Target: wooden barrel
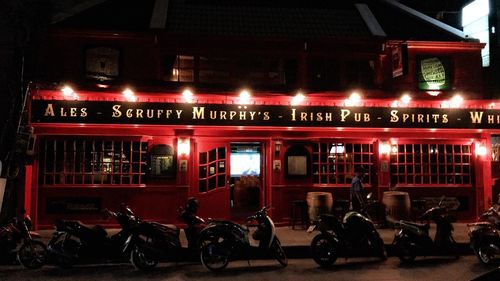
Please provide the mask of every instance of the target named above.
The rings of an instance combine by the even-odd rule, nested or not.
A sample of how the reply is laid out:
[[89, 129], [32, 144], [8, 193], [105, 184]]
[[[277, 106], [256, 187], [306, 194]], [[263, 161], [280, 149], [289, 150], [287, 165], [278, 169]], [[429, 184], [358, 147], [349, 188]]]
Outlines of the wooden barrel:
[[384, 192], [382, 201], [385, 206], [386, 211], [387, 215], [397, 220], [406, 220], [410, 218], [410, 214], [411, 206], [409, 194], [407, 192], [393, 191]]
[[327, 192], [307, 192], [307, 198], [309, 218], [312, 222], [313, 221], [317, 220], [319, 215], [324, 213], [330, 214], [332, 209], [333, 203], [333, 197], [331, 193]]

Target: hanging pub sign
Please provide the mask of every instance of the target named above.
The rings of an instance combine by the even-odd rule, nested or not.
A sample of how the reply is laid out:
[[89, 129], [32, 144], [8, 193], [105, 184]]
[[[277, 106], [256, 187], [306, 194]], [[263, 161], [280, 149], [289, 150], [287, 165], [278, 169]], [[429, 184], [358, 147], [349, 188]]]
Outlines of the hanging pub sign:
[[449, 58], [445, 57], [417, 57], [418, 90], [447, 90], [451, 88], [451, 71]]
[[498, 129], [500, 125], [500, 110], [494, 109], [452, 108], [416, 108], [362, 107], [316, 106], [256, 105], [212, 104], [174, 103], [148, 102], [81, 101], [48, 100], [33, 100], [31, 106], [31, 123], [63, 123], [86, 124], [189, 125], [214, 126], [264, 126], [287, 127], [341, 127], [382, 128], [455, 128], [474, 129], [485, 128]]

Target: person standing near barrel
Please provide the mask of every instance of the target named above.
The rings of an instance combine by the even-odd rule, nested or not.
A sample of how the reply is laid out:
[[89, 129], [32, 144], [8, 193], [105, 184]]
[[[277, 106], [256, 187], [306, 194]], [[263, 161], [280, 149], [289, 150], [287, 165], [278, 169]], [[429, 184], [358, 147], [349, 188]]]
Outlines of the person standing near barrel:
[[362, 182], [364, 175], [364, 169], [360, 167], [359, 167], [355, 169], [355, 170], [350, 189], [350, 210], [359, 212], [363, 207], [364, 207], [365, 203], [363, 196], [364, 190]]

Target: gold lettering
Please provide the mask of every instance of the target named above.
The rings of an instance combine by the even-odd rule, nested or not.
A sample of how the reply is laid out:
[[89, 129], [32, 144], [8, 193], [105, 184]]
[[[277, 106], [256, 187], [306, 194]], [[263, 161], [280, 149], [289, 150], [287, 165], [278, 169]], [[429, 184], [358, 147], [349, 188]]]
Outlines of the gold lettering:
[[112, 117], [114, 118], [118, 118], [121, 117], [122, 113], [120, 110], [121, 105], [113, 105], [112, 109], [113, 109]]
[[157, 116], [156, 114], [157, 118], [158, 119], [159, 119], [163, 113], [165, 111], [162, 109], [158, 109], [157, 112]]
[[237, 112], [235, 111], [229, 111], [229, 119], [232, 120], [233, 120], [233, 119], [237, 114]]
[[417, 115], [418, 121], [416, 122], [423, 123], [424, 122], [423, 118], [424, 120], [424, 115], [423, 114], [419, 114]]
[[481, 112], [473, 111], [475, 112], [470, 112], [470, 114], [471, 120], [473, 124], [480, 123], [482, 123], [482, 118], [483, 114], [482, 110]]
[[403, 114], [403, 122], [404, 124], [409, 117], [409, 114]]
[[209, 114], [209, 118], [213, 120], [217, 119], [217, 111], [210, 111]]
[[70, 116], [73, 117], [79, 116], [77, 114], [77, 108], [70, 108]]
[[52, 104], [48, 104], [44, 114], [44, 116], [53, 116], [53, 117], [55, 116], [53, 106]]
[[322, 113], [321, 112], [317, 112], [319, 113], [316, 113], [316, 121], [322, 121], [323, 119]]
[[264, 116], [263, 120], [266, 121], [270, 120], [270, 117], [269, 112], [264, 112]]
[[361, 120], [361, 113], [354, 113], [354, 118], [355, 122], [360, 122]]
[[139, 118], [143, 118], [143, 110], [141, 109], [136, 109], [136, 117]]
[[251, 110], [250, 115], [251, 120], [254, 120], [254, 115], [255, 117], [256, 112], [252, 111]]
[[301, 121], [307, 121], [307, 113], [305, 112], [301, 112]]
[[205, 119], [204, 114], [205, 107], [199, 107], [201, 108], [195, 107], [193, 107], [193, 119]]
[[67, 115], [67, 114], [64, 110], [64, 108], [61, 108], [60, 112], [60, 116], [62, 117], [66, 117]]
[[180, 119], [181, 117], [181, 113], [182, 115], [183, 110], [178, 110], [180, 109], [176, 110], [177, 115], [177, 119]]
[[434, 119], [434, 123], [437, 123], [439, 118], [439, 114], [432, 114], [432, 118]]
[[220, 117], [221, 120], [226, 120], [227, 118], [227, 113], [228, 112], [225, 111], [221, 112]]
[[341, 122], [345, 122], [345, 120], [350, 114], [351, 113], [350, 110], [346, 109], [341, 109]]
[[86, 109], [88, 108], [81, 108], [80, 111], [81, 112], [80, 116], [82, 117], [86, 117], [87, 115]]
[[171, 114], [172, 114], [172, 110], [166, 110], [166, 118], [169, 119]]
[[326, 114], [325, 112], [325, 121], [331, 121], [333, 120], [332, 116], [333, 116], [331, 112], [327, 112]]
[[126, 115], [128, 118], [132, 118], [133, 116], [133, 112], [132, 114], [133, 110], [134, 109], [127, 109], [126, 114]]
[[364, 122], [370, 122], [370, 114], [369, 113], [365, 113], [364, 116]]
[[447, 114], [443, 114], [442, 119], [443, 119], [442, 123], [448, 123], [448, 118]]
[[153, 118], [154, 116], [154, 110], [152, 109], [147, 109], [146, 112], [147, 118]]
[[391, 122], [398, 122], [399, 120], [399, 118], [397, 114], [398, 112], [398, 110], [392, 110], [390, 113], [391, 116], [390, 121]]
[[292, 115], [291, 113], [292, 117], [291, 121], [296, 121], [296, 110], [294, 107], [292, 110]]
[[246, 111], [240, 111], [239, 118], [241, 120], [246, 120]]

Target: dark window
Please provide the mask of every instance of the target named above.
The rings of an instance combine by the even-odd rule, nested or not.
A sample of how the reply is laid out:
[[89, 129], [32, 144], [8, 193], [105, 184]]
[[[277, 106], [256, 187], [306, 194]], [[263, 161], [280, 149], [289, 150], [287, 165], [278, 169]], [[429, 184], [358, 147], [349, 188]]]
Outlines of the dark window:
[[439, 184], [446, 185], [450, 184], [457, 185], [471, 185], [471, 154], [470, 145], [452, 144], [399, 144], [392, 147], [391, 152], [391, 183], [403, 185], [410, 184]]
[[356, 167], [362, 168], [366, 171], [365, 184], [372, 184], [372, 176], [374, 176], [373, 167], [373, 143], [358, 143], [336, 142], [321, 142], [312, 144], [313, 149], [312, 162], [313, 182], [317, 184], [350, 184]]
[[225, 147], [219, 147], [213, 149], [208, 152], [200, 152], [199, 155], [199, 192], [201, 193], [225, 187], [226, 183], [226, 174], [227, 166], [226, 155], [227, 155]]
[[147, 142], [127, 140], [93, 139], [61, 138], [47, 138], [42, 139], [40, 147], [40, 183], [45, 186], [96, 184], [104, 185], [123, 184], [128, 185], [143, 184], [146, 167]]

